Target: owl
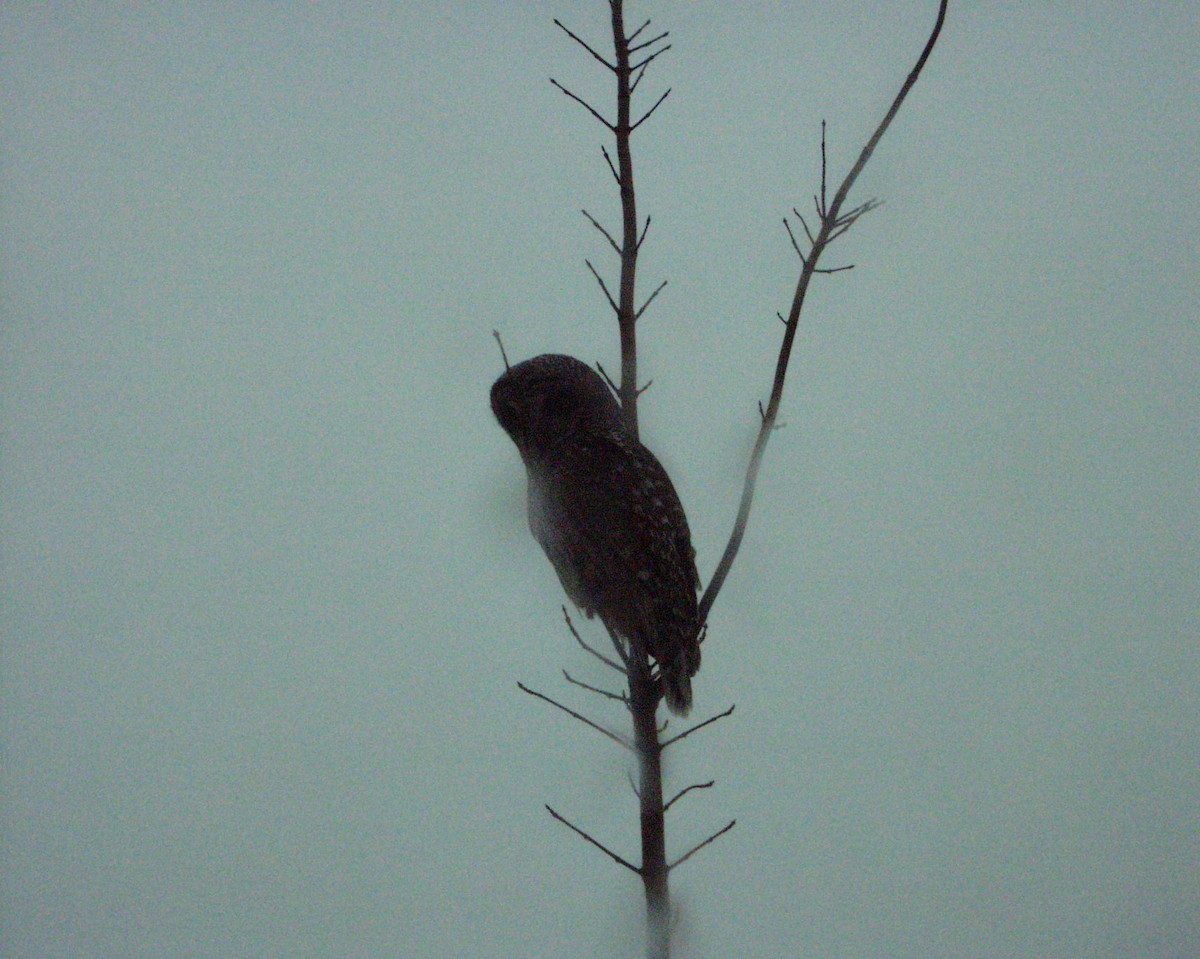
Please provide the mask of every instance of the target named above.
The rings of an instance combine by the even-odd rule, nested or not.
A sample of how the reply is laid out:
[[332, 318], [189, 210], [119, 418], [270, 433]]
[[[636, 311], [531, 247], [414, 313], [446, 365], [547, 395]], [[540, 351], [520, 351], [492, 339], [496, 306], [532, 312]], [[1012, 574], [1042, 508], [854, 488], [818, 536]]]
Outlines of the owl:
[[605, 381], [587, 365], [571, 356], [545, 354], [510, 367], [491, 388], [491, 407], [517, 448], [527, 469], [529, 527], [557, 573], [567, 596], [590, 618], [597, 614], [613, 633], [640, 648], [658, 664], [663, 694], [670, 710], [683, 716], [692, 705], [691, 680], [701, 661], [697, 604], [698, 575], [686, 515], [667, 473], [652, 453], [625, 427], [620, 408]]

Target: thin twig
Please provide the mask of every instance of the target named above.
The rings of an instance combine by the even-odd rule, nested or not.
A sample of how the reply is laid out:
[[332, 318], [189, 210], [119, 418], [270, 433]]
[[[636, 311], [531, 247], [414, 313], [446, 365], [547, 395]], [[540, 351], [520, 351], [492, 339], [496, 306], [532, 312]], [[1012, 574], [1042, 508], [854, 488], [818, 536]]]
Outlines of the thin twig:
[[620, 255], [621, 251], [618, 245], [606, 229], [594, 218], [585, 210], [581, 210], [582, 213], [592, 224], [608, 241], [616, 253]]
[[630, 134], [634, 131], [652, 115], [658, 107], [667, 97], [671, 91], [671, 88], [668, 88], [648, 111], [637, 121], [630, 126]]
[[637, 241], [637, 248], [640, 252], [640, 248], [644, 241], [651, 222], [652, 216], [648, 213], [642, 232]]
[[669, 872], [677, 867], [703, 848], [734, 827], [737, 819], [733, 819], [725, 826], [694, 847], [684, 855], [667, 867]]
[[597, 369], [612, 392], [619, 395], [619, 389], [613, 381], [601, 363], [597, 362], [596, 365]]
[[797, 208], [793, 207], [793, 211], [802, 224], [810, 244], [810, 245], [815, 244], [815, 240], [802, 214], [800, 214]]
[[566, 669], [561, 670], [565, 678], [569, 683], [602, 696], [622, 703], [627, 702], [627, 696], [616, 693], [597, 687], [576, 679], [570, 675]]
[[630, 657], [629, 651], [620, 638], [614, 631], [605, 624], [612, 643], [620, 658], [626, 667], [626, 672], [628, 673]]
[[721, 713], [717, 714], [662, 743], [661, 748], [664, 750], [669, 746], [681, 740], [702, 728], [730, 715], [734, 712], [736, 705], [731, 705], [727, 710]]
[[630, 870], [636, 874], [641, 875], [641, 869], [635, 866], [608, 848], [555, 811], [552, 807], [546, 803], [545, 807], [555, 819], [562, 823], [587, 841], [595, 846], [619, 864]]
[[631, 81], [629, 87], [629, 92], [631, 99], [642, 79], [645, 74], [645, 66], [641, 70], [632, 75]]
[[594, 729], [633, 752], [634, 748], [632, 743], [623, 737], [603, 727], [546, 695], [530, 688], [518, 681], [518, 686], [523, 692], [547, 702], [572, 716], [586, 725]]
[[505, 349], [501, 337], [497, 329], [493, 329], [493, 335], [497, 342], [507, 371], [510, 368]]
[[[600, 653], [589, 645], [583, 640], [573, 624], [565, 605], [561, 607], [567, 625], [570, 632], [577, 642], [584, 650], [615, 670], [625, 675], [626, 671], [624, 667]], [[606, 379], [608, 374], [604, 374]]]
[[591, 54], [597, 60], [611, 71], [615, 72], [616, 68], [614, 64], [609, 63], [605, 58], [598, 53], [589, 45], [578, 36], [565, 26], [562, 22], [556, 18], [552, 21], [571, 38]]
[[697, 783], [690, 785], [679, 792], [669, 801], [663, 807], [665, 812], [678, 800], [683, 796], [692, 790], [712, 788], [715, 784], [715, 780], [711, 780], [705, 783]]
[[[629, 46], [628, 50], [630, 54], [646, 48], [669, 36], [669, 31], [665, 31], [652, 39], [648, 40], [636, 45]], [[628, 38], [630, 42], [636, 37], [637, 33]]]
[[618, 316], [620, 315], [620, 310], [608, 289], [604, 281], [589, 260], [584, 261], [602, 289], [611, 307]]
[[618, 173], [606, 148], [602, 144], [601, 148], [604, 158], [619, 188], [621, 182], [620, 176]]
[[550, 82], [557, 88], [569, 97], [577, 102], [584, 107], [600, 122], [611, 131], [615, 133], [615, 127], [588, 103], [558, 82], [554, 78], [550, 78]]
[[796, 252], [803, 264], [807, 259], [804, 254], [800, 249], [798, 242], [786, 217], [784, 217], [783, 223], [788, 234], [795, 253]]
[[822, 118], [821, 129], [821, 201], [820, 207], [823, 211], [826, 206], [826, 177], [827, 165], [826, 142], [826, 121]]
[[630, 43], [652, 22], [648, 18], [642, 25], [626, 38], [626, 44]]
[[[640, 71], [644, 73], [646, 68], [654, 59], [670, 50], [673, 47], [669, 44], [649, 55], [641, 61], [630, 66], [631, 71]], [[645, 45], [635, 48], [631, 48], [630, 53], [634, 52], [634, 49], [642, 49]], [[667, 35], [663, 34], [664, 38]]]
[[635, 320], [639, 319], [646, 309], [662, 290], [667, 285], [668, 281], [664, 280], [652, 293], [642, 306], [641, 308], [637, 310], [634, 316]]

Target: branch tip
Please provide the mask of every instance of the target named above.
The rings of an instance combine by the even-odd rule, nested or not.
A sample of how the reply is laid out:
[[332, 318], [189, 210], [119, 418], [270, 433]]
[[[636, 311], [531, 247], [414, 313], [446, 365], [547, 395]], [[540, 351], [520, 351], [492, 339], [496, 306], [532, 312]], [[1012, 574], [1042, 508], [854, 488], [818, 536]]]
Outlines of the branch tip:
[[495, 329], [493, 329], [492, 333], [498, 344], [506, 370], [509, 370], [510, 368], [505, 349], [499, 331]]

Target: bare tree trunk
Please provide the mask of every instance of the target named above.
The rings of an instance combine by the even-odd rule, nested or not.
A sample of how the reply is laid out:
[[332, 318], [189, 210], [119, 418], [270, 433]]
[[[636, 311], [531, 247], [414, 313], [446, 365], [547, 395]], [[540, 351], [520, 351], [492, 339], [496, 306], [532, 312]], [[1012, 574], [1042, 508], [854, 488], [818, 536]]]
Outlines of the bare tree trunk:
[[670, 952], [670, 912], [668, 876], [665, 847], [665, 817], [662, 788], [661, 753], [656, 716], [659, 693], [644, 652], [633, 652], [629, 666], [630, 706], [633, 718], [635, 745], [639, 761], [640, 828], [642, 851], [641, 876], [644, 887], [647, 915], [647, 956], [651, 959], [668, 959]]
[[[647, 922], [647, 956], [651, 959], [670, 959], [670, 919], [669, 889], [665, 847], [665, 819], [662, 790], [661, 753], [656, 716], [660, 695], [645, 651], [633, 648], [628, 660], [630, 702], [639, 767], [640, 830], [642, 850], [641, 875], [645, 891]], [[631, 148], [631, 78], [629, 46], [624, 24], [622, 0], [612, 0], [611, 9], [617, 88], [617, 120], [615, 126], [617, 172], [622, 212], [621, 270], [618, 309], [621, 356], [621, 399], [627, 425], [635, 436], [638, 430], [637, 403], [638, 398], [635, 299], [637, 257], [639, 250], [638, 223]]]

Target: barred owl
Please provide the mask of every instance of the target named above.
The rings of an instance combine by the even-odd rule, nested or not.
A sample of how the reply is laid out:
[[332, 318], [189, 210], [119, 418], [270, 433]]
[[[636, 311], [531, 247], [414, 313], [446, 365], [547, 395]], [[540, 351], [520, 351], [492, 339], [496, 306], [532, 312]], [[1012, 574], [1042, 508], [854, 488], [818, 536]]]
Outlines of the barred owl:
[[515, 443], [527, 469], [529, 526], [557, 573], [567, 596], [591, 618], [597, 613], [611, 631], [640, 648], [657, 662], [667, 706], [675, 713], [686, 714], [691, 705], [691, 679], [701, 664], [696, 590], [700, 587], [687, 520], [675, 489], [660, 462], [626, 429], [615, 397], [598, 373], [571, 356], [546, 354], [510, 367], [491, 388], [491, 406], [500, 424]]

